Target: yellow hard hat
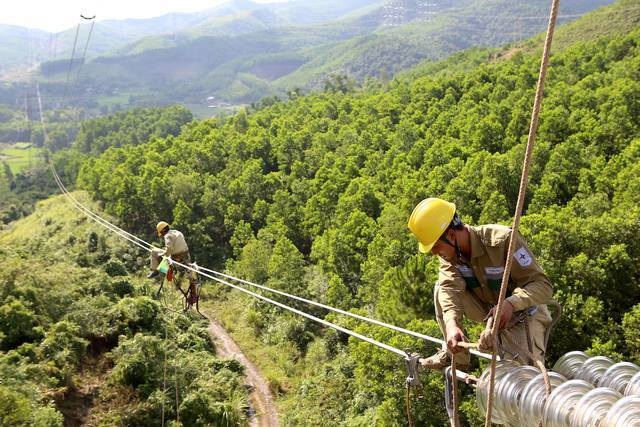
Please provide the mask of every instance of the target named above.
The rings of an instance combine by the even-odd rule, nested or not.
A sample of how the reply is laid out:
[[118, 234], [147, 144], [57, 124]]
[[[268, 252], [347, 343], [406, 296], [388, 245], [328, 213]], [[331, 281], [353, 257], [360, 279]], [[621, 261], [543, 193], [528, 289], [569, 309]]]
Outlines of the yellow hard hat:
[[159, 221], [156, 227], [158, 237], [159, 236], [161, 236], [161, 232], [166, 228], [170, 226], [169, 225], [168, 223], [164, 221]]
[[423, 253], [429, 252], [433, 246], [442, 235], [450, 224], [455, 215], [456, 209], [455, 204], [436, 198], [428, 198], [421, 201], [414, 209], [408, 221], [408, 227], [419, 241], [419, 251]]

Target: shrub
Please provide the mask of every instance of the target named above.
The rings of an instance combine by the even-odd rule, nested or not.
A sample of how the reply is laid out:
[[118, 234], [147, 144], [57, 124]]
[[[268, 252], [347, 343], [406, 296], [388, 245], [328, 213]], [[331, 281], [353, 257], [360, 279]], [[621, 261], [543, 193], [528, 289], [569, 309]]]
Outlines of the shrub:
[[45, 337], [40, 346], [42, 354], [45, 358], [54, 362], [55, 366], [61, 370], [62, 378], [69, 380], [74, 369], [78, 364], [86, 352], [88, 341], [80, 338], [80, 329], [78, 325], [68, 321], [62, 321], [57, 323], [46, 333]]
[[243, 415], [242, 413], [238, 413], [229, 402], [220, 402], [216, 401], [208, 394], [206, 390], [198, 390], [186, 396], [180, 406], [181, 419], [184, 425], [195, 426], [206, 426], [213, 425], [223, 427], [240, 425]]
[[109, 316], [112, 330], [118, 334], [132, 334], [139, 331], [155, 331], [160, 329], [161, 318], [159, 318], [160, 310], [159, 304], [155, 301], [148, 297], [127, 297], [120, 300], [110, 311]]
[[117, 260], [110, 260], [105, 264], [103, 268], [106, 273], [111, 277], [122, 276], [126, 276], [128, 273], [123, 263]]
[[12, 426], [24, 424], [27, 424], [30, 418], [31, 412], [29, 401], [18, 393], [4, 386], [0, 385], [0, 425], [5, 426]]
[[0, 337], [0, 349], [7, 350], [17, 347], [24, 342], [31, 342], [41, 337], [41, 333], [37, 325], [36, 315], [20, 301], [13, 300], [8, 303], [0, 307]]
[[142, 397], [147, 397], [157, 388], [162, 384], [164, 360], [166, 348], [164, 343], [161, 339], [156, 337], [139, 333], [133, 337], [122, 341], [119, 346], [111, 352], [111, 356], [116, 364], [111, 374], [111, 378], [117, 383], [134, 387], [139, 392]]
[[32, 417], [32, 422], [34, 427], [63, 427], [64, 423], [64, 418], [62, 414], [52, 406], [48, 406], [37, 409], [33, 414]]
[[121, 298], [128, 295], [132, 295], [135, 293], [135, 289], [133, 285], [127, 280], [112, 280], [111, 285], [111, 292], [116, 296]]

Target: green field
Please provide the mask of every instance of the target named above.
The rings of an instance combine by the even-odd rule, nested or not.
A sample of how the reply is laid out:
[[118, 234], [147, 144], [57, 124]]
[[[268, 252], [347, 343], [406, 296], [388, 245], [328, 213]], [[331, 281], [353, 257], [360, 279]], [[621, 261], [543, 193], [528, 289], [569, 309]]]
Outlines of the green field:
[[9, 166], [13, 174], [18, 173], [35, 165], [43, 161], [43, 149], [34, 147], [29, 143], [22, 142], [11, 145], [0, 145], [0, 161], [6, 162]]

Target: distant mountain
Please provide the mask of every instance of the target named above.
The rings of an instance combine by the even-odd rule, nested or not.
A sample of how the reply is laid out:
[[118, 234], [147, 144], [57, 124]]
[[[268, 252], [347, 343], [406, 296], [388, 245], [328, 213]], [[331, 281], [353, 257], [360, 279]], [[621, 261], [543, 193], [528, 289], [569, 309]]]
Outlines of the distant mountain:
[[[421, 14], [419, 7], [396, 8], [395, 16], [390, 19], [388, 11], [383, 9], [381, 26], [373, 33], [353, 38], [324, 49], [318, 49], [311, 55], [312, 59], [292, 73], [274, 83], [281, 89], [295, 86], [311, 88], [318, 88], [329, 74], [345, 74], [357, 80], [361, 80], [368, 76], [393, 75], [400, 71], [413, 67], [422, 61], [442, 58], [454, 52], [473, 47], [495, 47], [510, 43], [520, 42], [546, 29], [550, 2], [546, 0], [534, 0], [527, 2], [517, 2], [506, 0], [480, 0], [476, 1], [451, 0], [430, 3], [431, 8]], [[597, 7], [609, 4], [614, 0], [564, 0], [561, 4], [559, 24], [568, 22]], [[397, 4], [408, 2], [398, 0]]]
[[[235, 2], [228, 5], [237, 14], [214, 17], [174, 36], [147, 37], [120, 49], [112, 55], [99, 57], [85, 65], [79, 82], [89, 87], [130, 92], [130, 102], [170, 103], [175, 102], [201, 103], [207, 98], [233, 103], [252, 102], [269, 95], [281, 95], [294, 88], [317, 89], [333, 74], [346, 75], [355, 80], [362, 80], [368, 76], [391, 76], [426, 59], [439, 59], [457, 51], [476, 46], [489, 47], [522, 41], [546, 28], [550, 3], [546, 0], [532, 0], [528, 2], [514, 2], [510, 0], [447, 0], [428, 2], [417, 0], [394, 0], [383, 4], [363, 0], [348, 2], [310, 2], [295, 1], [265, 8], [251, 6], [250, 2]], [[559, 23], [567, 22], [598, 6], [609, 4], [613, 0], [565, 0], [561, 6]], [[316, 21], [321, 10], [332, 10], [324, 16], [343, 16], [330, 22], [303, 26], [282, 26], [289, 21]], [[193, 34], [210, 34], [198, 38]]]
[[0, 25], [0, 75], [12, 69], [25, 67], [35, 62], [53, 61], [71, 57], [78, 29], [75, 57], [81, 57], [87, 40], [87, 58], [108, 54], [122, 55], [139, 53], [144, 50], [175, 46], [177, 41], [183, 41], [207, 35], [235, 35], [284, 26], [317, 24], [333, 20], [375, 4], [380, 4], [383, 0], [296, 0], [283, 3], [263, 4], [245, 0], [231, 0], [209, 9], [193, 13], [172, 13], [149, 19], [136, 19], [96, 21], [89, 40], [90, 24], [79, 18], [79, 25], [57, 33], [50, 33], [18, 27]]
[[42, 59], [42, 52], [46, 51], [49, 34], [48, 32], [16, 26], [0, 24], [0, 72], [12, 69], [18, 67], [26, 68]]
[[[327, 80], [338, 74], [360, 82], [369, 76], [389, 78], [426, 60], [434, 60], [471, 47], [491, 47], [522, 44], [527, 38], [546, 30], [550, 2], [546, 0], [515, 2], [511, 0], [393, 0], [382, 2], [370, 0], [329, 1], [296, 1], [264, 5], [245, 0], [237, 0], [197, 14], [184, 14], [170, 34], [141, 37], [82, 63], [79, 59], [74, 60], [75, 71], [68, 92], [67, 102], [88, 107], [117, 103], [118, 108], [125, 106], [154, 106], [173, 103], [199, 104], [203, 107], [254, 102], [266, 96], [283, 96], [293, 89], [312, 90], [322, 88]], [[59, 61], [42, 65], [43, 79], [41, 87], [46, 97], [60, 97], [67, 92], [68, 63]], [[566, 23], [599, 6], [611, 4], [613, 0], [563, 0], [558, 23]], [[120, 27], [124, 36], [168, 29], [170, 20], [167, 16], [143, 21], [124, 21]], [[637, 6], [637, 1], [619, 0], [615, 8]], [[106, 49], [108, 44], [100, 45], [99, 25], [95, 29], [97, 49]]]

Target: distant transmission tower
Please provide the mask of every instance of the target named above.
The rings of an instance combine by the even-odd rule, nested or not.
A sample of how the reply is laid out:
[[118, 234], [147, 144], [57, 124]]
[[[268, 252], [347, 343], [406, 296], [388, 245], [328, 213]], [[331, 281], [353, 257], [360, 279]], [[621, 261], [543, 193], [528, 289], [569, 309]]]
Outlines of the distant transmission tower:
[[395, 27], [410, 22], [421, 21], [425, 22], [433, 19], [438, 5], [435, 0], [389, 0], [384, 7], [384, 26]]
[[422, 21], [426, 22], [431, 21], [436, 14], [436, 12], [438, 5], [435, 1], [431, 0], [418, 0], [417, 5], [416, 16]]

